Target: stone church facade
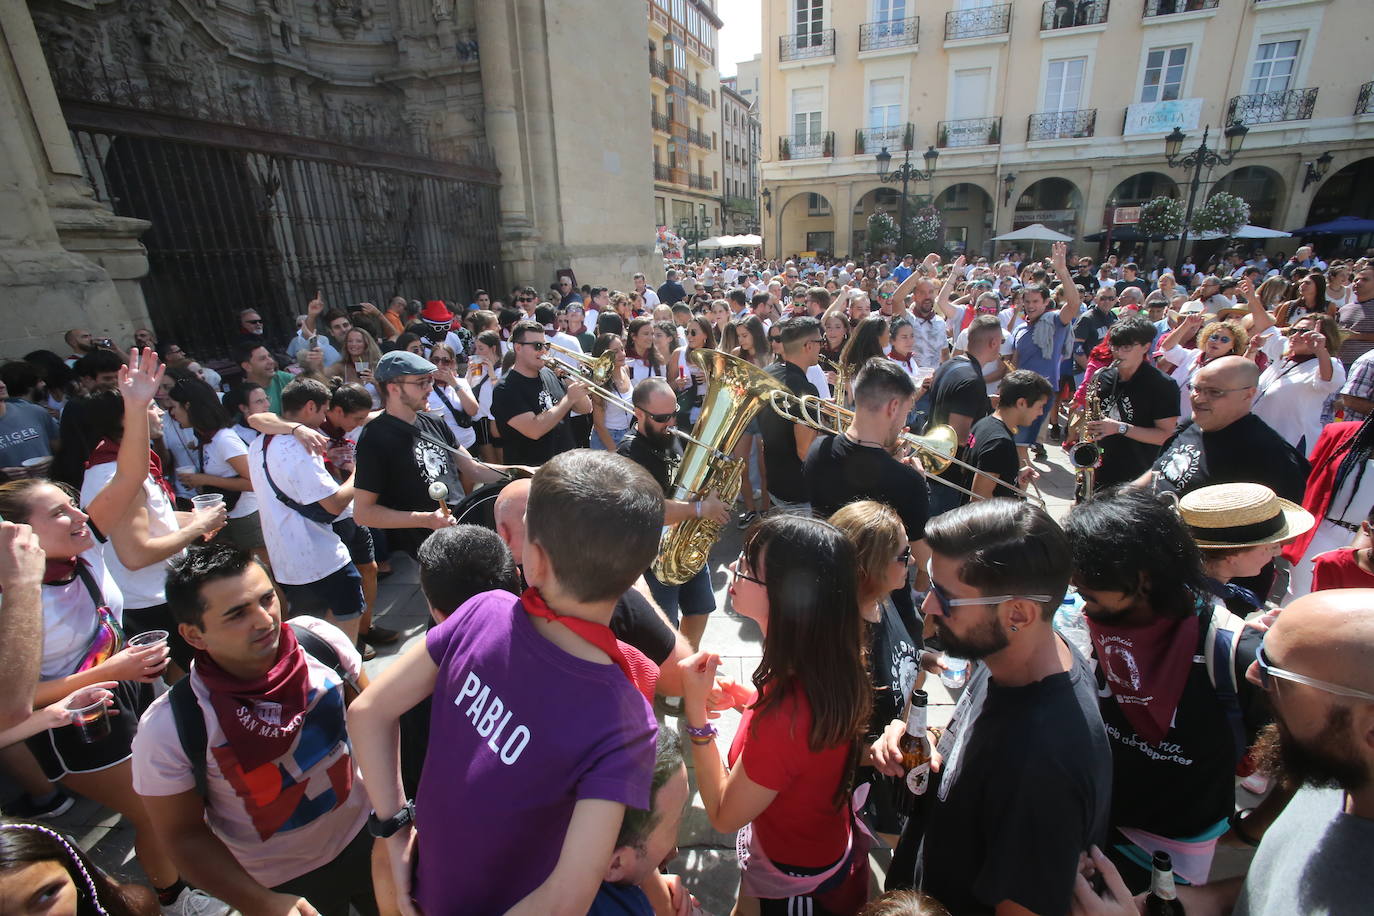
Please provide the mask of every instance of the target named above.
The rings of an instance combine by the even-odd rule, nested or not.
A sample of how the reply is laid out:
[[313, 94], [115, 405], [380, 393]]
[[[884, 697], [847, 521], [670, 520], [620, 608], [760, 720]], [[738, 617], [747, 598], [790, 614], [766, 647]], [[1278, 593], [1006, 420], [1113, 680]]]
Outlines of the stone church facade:
[[[651, 265], [652, 218], [647, 159], [619, 153], [647, 148], [648, 118], [629, 114], [649, 105], [642, 90], [643, 2], [599, 2], [593, 23], [584, 4], [559, 0], [100, 0], [0, 0], [0, 25], [12, 64], [3, 91], [29, 136], [4, 168], [30, 173], [29, 208], [11, 223], [53, 223], [40, 246], [50, 266], [33, 264], [32, 226], [0, 227], [0, 282], [24, 316], [23, 326], [0, 329], [0, 344], [8, 356], [42, 345], [57, 348], [62, 330], [79, 325], [126, 342], [133, 326], [151, 321], [161, 336], [205, 354], [224, 354], [235, 336], [237, 309], [253, 306], [268, 320], [268, 332], [284, 337], [317, 288], [331, 304], [380, 303], [392, 295], [466, 303], [479, 286], [502, 296], [512, 283], [549, 284], [556, 269], [571, 267], [583, 282], [628, 283], [630, 275]], [[630, 54], [586, 53], [620, 30]]]

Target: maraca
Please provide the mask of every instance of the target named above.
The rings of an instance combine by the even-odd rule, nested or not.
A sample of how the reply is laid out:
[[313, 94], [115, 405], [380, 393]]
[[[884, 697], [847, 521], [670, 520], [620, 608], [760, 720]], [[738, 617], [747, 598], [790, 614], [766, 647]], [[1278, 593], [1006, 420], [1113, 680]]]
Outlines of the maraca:
[[449, 492], [447, 486], [442, 482], [436, 481], [431, 483], [428, 489], [428, 493], [429, 497], [437, 502], [441, 513], [446, 516], [451, 514], [446, 501]]

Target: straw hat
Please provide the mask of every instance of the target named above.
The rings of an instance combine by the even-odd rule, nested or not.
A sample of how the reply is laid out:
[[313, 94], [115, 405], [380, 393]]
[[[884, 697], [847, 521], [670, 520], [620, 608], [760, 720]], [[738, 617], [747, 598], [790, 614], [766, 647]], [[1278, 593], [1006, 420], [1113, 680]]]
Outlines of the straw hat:
[[1314, 526], [1315, 518], [1299, 505], [1279, 497], [1268, 487], [1251, 483], [1229, 483], [1202, 487], [1185, 495], [1179, 502], [1179, 512], [1200, 548], [1240, 548], [1279, 543], [1299, 536]]

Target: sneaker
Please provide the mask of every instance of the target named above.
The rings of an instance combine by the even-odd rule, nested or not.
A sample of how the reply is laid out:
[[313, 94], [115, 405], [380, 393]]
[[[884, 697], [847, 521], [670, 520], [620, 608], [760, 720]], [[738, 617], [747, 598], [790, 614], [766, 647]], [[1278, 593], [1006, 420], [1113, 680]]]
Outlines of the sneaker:
[[757, 519], [758, 513], [751, 510], [745, 510], [740, 516], [737, 522], [737, 527], [742, 530], [747, 529], [752, 522]]
[[356, 643], [356, 647], [363, 661], [368, 661], [373, 660], [376, 656], [376, 650], [370, 645], [360, 636]]
[[373, 625], [367, 632], [360, 635], [360, 639], [372, 646], [388, 645], [397, 642], [403, 634], [399, 631], [379, 626]]
[[15, 817], [31, 820], [46, 820], [60, 816], [71, 809], [75, 801], [74, 797], [55, 787], [52, 797], [49, 801], [41, 804], [35, 802], [26, 794], [6, 806], [7, 813]]
[[1041, 462], [1047, 462], [1048, 460], [1046, 451], [1044, 445], [1040, 443], [1035, 443], [1033, 447], [1033, 452], [1035, 459]]
[[230, 906], [202, 891], [187, 886], [173, 904], [161, 906], [161, 912], [166, 916], [226, 916], [233, 911]]
[[1049, 437], [1052, 442], [1059, 442], [1062, 438], [1061, 428], [1057, 425], [1052, 425], [1049, 430]]

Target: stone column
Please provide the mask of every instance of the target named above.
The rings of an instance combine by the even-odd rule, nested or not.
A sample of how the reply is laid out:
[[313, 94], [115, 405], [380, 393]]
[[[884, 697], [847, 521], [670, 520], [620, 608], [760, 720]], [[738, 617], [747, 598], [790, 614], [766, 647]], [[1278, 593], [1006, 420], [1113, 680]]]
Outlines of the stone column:
[[0, 288], [14, 318], [0, 328], [0, 355], [17, 356], [34, 349], [47, 348], [66, 353], [62, 336], [67, 329], [80, 326], [122, 342], [130, 339], [134, 325], [148, 323], [146, 308], [136, 282], [148, 270], [145, 252], [136, 239], [150, 225], [144, 221], [118, 217], [95, 200], [82, 175], [80, 163], [67, 130], [28, 9], [23, 0], [0, 0], [0, 122], [10, 126], [0, 133]]
[[853, 224], [854, 182], [840, 182], [830, 192], [832, 219], [834, 223], [834, 249], [833, 256], [837, 258], [847, 258], [851, 256]]

